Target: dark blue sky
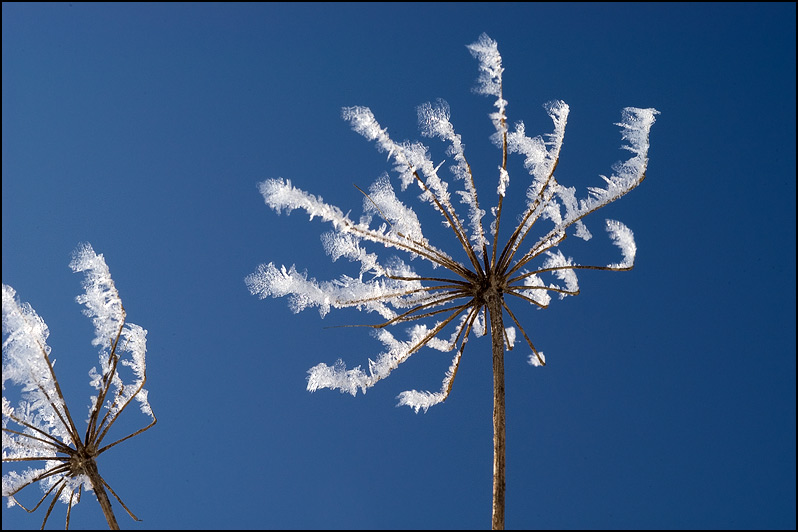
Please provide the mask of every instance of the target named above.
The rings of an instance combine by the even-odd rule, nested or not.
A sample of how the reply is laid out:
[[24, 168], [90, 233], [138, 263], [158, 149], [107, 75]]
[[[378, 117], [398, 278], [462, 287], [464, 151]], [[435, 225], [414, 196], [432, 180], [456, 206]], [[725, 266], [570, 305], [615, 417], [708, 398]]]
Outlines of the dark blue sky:
[[[375, 322], [375, 315], [335, 311], [322, 320], [313, 308], [294, 316], [284, 301], [250, 296], [243, 279], [263, 262], [296, 265], [321, 281], [357, 272], [357, 264], [329, 261], [318, 237], [329, 228], [300, 212], [278, 216], [264, 204], [255, 183], [278, 176], [358, 216], [365, 190], [390, 164], [340, 118], [341, 106], [367, 105], [395, 139], [419, 139], [415, 106], [444, 97], [483, 191], [495, 188], [500, 152], [490, 143], [492, 99], [472, 93], [478, 66], [465, 47], [485, 32], [497, 41], [505, 63], [504, 90], [510, 121], [523, 120], [530, 135], [549, 133], [551, 124], [541, 104], [562, 98], [571, 110], [557, 177], [583, 195], [625, 155], [616, 123], [624, 106], [657, 107], [646, 182], [621, 200], [585, 220], [595, 239], [564, 243], [563, 252], [583, 263], [619, 260], [602, 228], [604, 218], [618, 218], [635, 232], [638, 252], [634, 271], [580, 273], [581, 296], [553, 302], [545, 312], [519, 304], [513, 310], [547, 360], [545, 369], [528, 366], [524, 345], [507, 355], [507, 528], [789, 528], [796, 527], [795, 188], [795, 4], [153, 4], [2, 4], [2, 276], [49, 324], [57, 374], [77, 419], [83, 421], [89, 402], [88, 370], [97, 363], [91, 324], [74, 301], [82, 279], [68, 268], [71, 251], [84, 240], [105, 256], [131, 322], [148, 329], [148, 389], [158, 425], [101, 456], [100, 472], [143, 522], [135, 523], [117, 509], [122, 528], [485, 528], [490, 527], [492, 458], [492, 382], [489, 338], [469, 341], [450, 398], [425, 414], [394, 406], [400, 391], [438, 388], [452, 356], [425, 349], [362, 397], [305, 390], [307, 369], [342, 358], [350, 368], [377, 356], [383, 346], [363, 329], [328, 326]], [[105, 528], [102, 512], [90, 493], [72, 514], [72, 528]], [[3, 528], [39, 528], [45, 508], [33, 515], [2, 507]], [[526, 173], [516, 169], [507, 195], [522, 198]], [[429, 239], [449, 242], [446, 230], [426, 222]], [[57, 506], [47, 525], [63, 527], [65, 505]], [[118, 435], [143, 425], [132, 411]], [[445, 158], [443, 145], [426, 139], [437, 162]], [[428, 208], [405, 193], [404, 200], [431, 219]]]

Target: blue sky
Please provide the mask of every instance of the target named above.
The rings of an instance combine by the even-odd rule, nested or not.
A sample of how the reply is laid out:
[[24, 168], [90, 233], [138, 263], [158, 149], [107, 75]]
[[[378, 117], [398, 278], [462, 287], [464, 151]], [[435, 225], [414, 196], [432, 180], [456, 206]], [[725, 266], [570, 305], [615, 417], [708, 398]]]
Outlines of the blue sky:
[[[357, 272], [357, 265], [328, 260], [318, 236], [329, 228], [299, 212], [278, 216], [264, 204], [255, 183], [279, 176], [358, 216], [364, 190], [390, 165], [340, 118], [341, 106], [367, 105], [395, 139], [418, 139], [415, 106], [444, 97], [483, 191], [495, 188], [500, 152], [490, 143], [492, 100], [472, 93], [478, 65], [465, 48], [484, 31], [498, 42], [505, 66], [504, 89], [510, 121], [523, 120], [533, 136], [551, 130], [542, 103], [561, 98], [572, 108], [557, 174], [560, 182], [577, 186], [580, 196], [625, 155], [616, 123], [624, 106], [654, 107], [662, 112], [652, 130], [647, 178], [637, 190], [585, 220], [595, 239], [564, 243], [563, 252], [584, 263], [618, 260], [602, 229], [604, 217], [619, 219], [635, 231], [638, 253], [634, 271], [580, 273], [581, 296], [554, 301], [546, 311], [515, 304], [514, 311], [549, 364], [531, 368], [524, 346], [507, 354], [507, 528], [796, 528], [795, 191], [795, 4], [100, 4], [3, 4], [2, 278], [47, 321], [61, 386], [73, 411], [86, 412], [90, 390], [87, 372], [96, 362], [92, 325], [74, 301], [82, 279], [68, 268], [71, 251], [84, 240], [104, 254], [131, 321], [148, 329], [148, 389], [158, 425], [100, 458], [100, 473], [143, 522], [132, 522], [116, 504], [122, 528], [486, 528], [490, 527], [492, 451], [490, 342], [486, 337], [468, 343], [450, 398], [425, 414], [395, 407], [397, 394], [410, 388], [437, 390], [452, 357], [432, 350], [419, 352], [384, 381], [357, 398], [327, 390], [306, 392], [306, 371], [318, 363], [366, 364], [383, 346], [363, 329], [329, 326], [374, 322], [374, 315], [340, 311], [321, 319], [313, 308], [294, 316], [284, 301], [250, 296], [243, 279], [261, 263], [294, 264], [320, 280]], [[72, 514], [72, 528], [105, 528], [104, 517], [90, 494]], [[37, 528], [44, 516], [2, 507], [3, 528]], [[432, 241], [450, 242], [446, 230], [430, 220], [425, 225]], [[523, 194], [526, 172], [515, 170], [508, 194]], [[132, 413], [117, 428], [121, 437], [144, 423]], [[62, 527], [66, 507], [57, 506], [47, 527]], [[437, 162], [445, 157], [443, 145], [426, 139]], [[428, 208], [405, 194], [404, 199], [432, 220]]]

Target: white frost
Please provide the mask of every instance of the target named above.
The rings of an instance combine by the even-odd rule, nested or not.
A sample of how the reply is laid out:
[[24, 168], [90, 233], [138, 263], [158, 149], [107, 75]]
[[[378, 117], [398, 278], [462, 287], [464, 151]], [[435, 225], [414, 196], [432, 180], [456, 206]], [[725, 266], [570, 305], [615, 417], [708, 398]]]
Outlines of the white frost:
[[[545, 357], [543, 352], [538, 351], [537, 356], [534, 353], [528, 356], [528, 364], [538, 367], [545, 365]], [[541, 362], [542, 359], [542, 364]]]
[[607, 219], [606, 222], [606, 228], [609, 233], [614, 244], [620, 248], [623, 256], [622, 262], [611, 264], [607, 267], [615, 269], [627, 269], [633, 266], [636, 253], [636, 246], [633, 233], [629, 228], [619, 221]]

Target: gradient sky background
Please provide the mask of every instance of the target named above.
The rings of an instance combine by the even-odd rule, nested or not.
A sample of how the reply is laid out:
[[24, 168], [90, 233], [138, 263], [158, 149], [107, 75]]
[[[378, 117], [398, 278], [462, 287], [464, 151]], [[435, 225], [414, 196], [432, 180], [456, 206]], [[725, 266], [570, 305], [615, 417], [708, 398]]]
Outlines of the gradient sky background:
[[[524, 345], [507, 355], [507, 528], [796, 528], [795, 182], [795, 4], [211, 4], [2, 4], [2, 278], [47, 321], [61, 385], [81, 424], [88, 406], [88, 371], [97, 361], [91, 324], [74, 301], [82, 279], [68, 268], [71, 251], [84, 240], [105, 256], [131, 321], [148, 329], [148, 386], [158, 425], [100, 457], [100, 472], [142, 521], [136, 524], [115, 504], [122, 528], [490, 528], [492, 467], [492, 386], [489, 338], [469, 342], [449, 399], [425, 414], [395, 407], [397, 394], [408, 389], [438, 390], [452, 355], [424, 349], [362, 397], [305, 389], [308, 368], [343, 358], [351, 368], [377, 355], [383, 347], [367, 330], [326, 326], [376, 322], [375, 315], [338, 311], [322, 320], [313, 308], [294, 316], [284, 301], [250, 296], [243, 279], [261, 263], [294, 264], [319, 280], [357, 273], [357, 264], [329, 261], [318, 238], [329, 227], [298, 212], [278, 216], [265, 205], [255, 183], [281, 176], [358, 217], [364, 190], [391, 165], [339, 117], [341, 106], [367, 105], [395, 139], [419, 139], [415, 106], [444, 97], [477, 175], [481, 202], [491, 204], [501, 153], [490, 143], [492, 99], [472, 93], [478, 66], [465, 47], [484, 32], [499, 42], [510, 122], [523, 119], [531, 136], [551, 131], [542, 103], [563, 98], [572, 108], [557, 174], [561, 183], [577, 186], [580, 198], [625, 155], [616, 123], [624, 106], [657, 107], [646, 182], [621, 200], [586, 219], [593, 241], [566, 240], [561, 249], [579, 262], [605, 264], [619, 258], [602, 228], [604, 218], [618, 218], [635, 231], [639, 254], [633, 272], [581, 272], [581, 296], [554, 301], [545, 312], [515, 302], [514, 311], [548, 361], [546, 368], [531, 368]], [[91, 494], [73, 511], [72, 528], [106, 528], [100, 508]], [[429, 239], [451, 250], [451, 236], [413, 196], [401, 196], [422, 214]], [[38, 528], [45, 513], [2, 508], [3, 528]], [[510, 197], [522, 197], [527, 176], [517, 156], [511, 163]], [[121, 436], [143, 425], [144, 418], [130, 411], [116, 428]], [[66, 506], [58, 504], [47, 527], [63, 527]], [[425, 139], [438, 163], [446, 157], [442, 143]], [[38, 499], [38, 486], [22, 500]]]

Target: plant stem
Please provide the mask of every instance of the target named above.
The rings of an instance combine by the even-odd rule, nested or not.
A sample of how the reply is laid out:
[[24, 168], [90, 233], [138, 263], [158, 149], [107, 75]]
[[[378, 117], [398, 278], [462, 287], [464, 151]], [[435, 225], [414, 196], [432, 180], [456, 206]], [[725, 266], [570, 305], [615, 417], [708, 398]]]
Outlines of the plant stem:
[[493, 423], [494, 433], [493, 490], [492, 530], [504, 530], [505, 490], [505, 400], [504, 375], [504, 333], [502, 311], [503, 313], [501, 292], [493, 288], [486, 292], [487, 305], [490, 316], [492, 345], [494, 396]]
[[119, 526], [117, 522], [111, 506], [111, 503], [104, 488], [104, 484], [95, 462], [92, 458], [87, 465], [85, 471], [91, 482], [93, 489], [111, 530], [119, 530]]

